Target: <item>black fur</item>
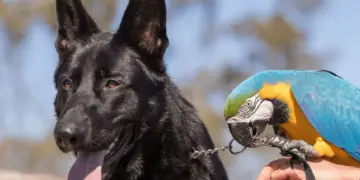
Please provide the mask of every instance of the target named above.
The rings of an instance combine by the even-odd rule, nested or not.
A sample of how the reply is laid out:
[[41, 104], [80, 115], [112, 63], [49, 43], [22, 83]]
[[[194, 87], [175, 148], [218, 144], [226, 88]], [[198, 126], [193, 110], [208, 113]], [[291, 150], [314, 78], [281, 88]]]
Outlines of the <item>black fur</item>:
[[[166, 8], [164, 0], [130, 0], [118, 31], [114, 34], [101, 31], [93, 20], [88, 14], [79, 0], [56, 0], [58, 25], [58, 35], [56, 41], [56, 46], [59, 56], [59, 60], [54, 79], [57, 91], [54, 104], [57, 118], [54, 134], [57, 144], [62, 151], [96, 151], [106, 149], [117, 138], [116, 144], [111, 153], [106, 156], [103, 171], [104, 179], [111, 180], [211, 180], [224, 180], [228, 179], [224, 168], [218, 156], [202, 157], [197, 160], [189, 160], [189, 153], [195, 149], [204, 149], [215, 148], [204, 124], [199, 119], [193, 106], [183, 97], [166, 72], [163, 60], [164, 53], [168, 45], [168, 41], [166, 33]], [[61, 142], [61, 128], [70, 124], [76, 127], [76, 138], [68, 140], [73, 146], [71, 150]]]

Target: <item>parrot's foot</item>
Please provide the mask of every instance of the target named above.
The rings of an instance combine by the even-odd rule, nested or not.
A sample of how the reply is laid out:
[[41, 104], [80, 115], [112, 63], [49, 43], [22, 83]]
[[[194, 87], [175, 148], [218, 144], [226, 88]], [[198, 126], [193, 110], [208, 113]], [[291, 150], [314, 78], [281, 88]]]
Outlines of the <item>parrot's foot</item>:
[[294, 168], [294, 160], [300, 161], [303, 165], [305, 173], [306, 179], [315, 179], [315, 177], [310, 166], [306, 160], [309, 157], [318, 157], [320, 156], [313, 146], [309, 144], [302, 140], [290, 140], [286, 138], [279, 136], [274, 136], [272, 137], [267, 137], [261, 140], [266, 143], [265, 144], [269, 145], [273, 147], [276, 147], [281, 149], [281, 154], [285, 156], [291, 156], [290, 162], [291, 168]]
[[305, 159], [309, 157], [319, 157], [319, 155], [318, 153], [313, 146], [309, 144], [302, 140], [291, 140], [287, 142], [282, 146], [280, 154], [284, 156], [292, 156], [287, 152], [291, 151], [296, 152], [299, 156], [300, 154], [301, 158]]

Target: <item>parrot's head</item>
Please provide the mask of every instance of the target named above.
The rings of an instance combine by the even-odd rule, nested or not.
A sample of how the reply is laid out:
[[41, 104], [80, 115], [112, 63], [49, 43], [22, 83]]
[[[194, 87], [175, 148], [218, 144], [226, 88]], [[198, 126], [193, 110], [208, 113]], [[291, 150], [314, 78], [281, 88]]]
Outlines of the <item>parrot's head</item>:
[[276, 90], [269, 90], [271, 85], [267, 85], [264, 83], [266, 79], [263, 73], [259, 73], [250, 77], [237, 86], [231, 93], [226, 100], [224, 111], [224, 116], [228, 124], [230, 132], [236, 141], [242, 145], [248, 147], [257, 147], [258, 145], [254, 140], [262, 134], [268, 125], [276, 125], [274, 123], [279, 124], [288, 120], [288, 116], [287, 105], [282, 101], [278, 99], [276, 93], [280, 93]]

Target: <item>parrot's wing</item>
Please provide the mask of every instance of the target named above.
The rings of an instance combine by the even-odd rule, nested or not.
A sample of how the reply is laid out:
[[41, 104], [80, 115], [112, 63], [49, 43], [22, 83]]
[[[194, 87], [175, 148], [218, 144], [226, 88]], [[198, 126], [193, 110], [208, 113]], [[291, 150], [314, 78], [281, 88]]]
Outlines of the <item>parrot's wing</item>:
[[341, 78], [327, 72], [317, 71], [312, 71], [305, 73], [301, 73], [300, 77], [295, 77], [291, 88], [296, 100], [305, 114], [307, 118], [320, 135], [328, 141], [349, 153], [354, 158], [360, 162], [360, 90]]

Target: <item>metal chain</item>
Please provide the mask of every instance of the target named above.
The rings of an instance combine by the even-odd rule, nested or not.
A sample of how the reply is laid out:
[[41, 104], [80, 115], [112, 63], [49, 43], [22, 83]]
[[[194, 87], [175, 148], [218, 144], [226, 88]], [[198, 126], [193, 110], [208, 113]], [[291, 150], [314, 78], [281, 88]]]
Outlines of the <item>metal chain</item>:
[[234, 152], [233, 149], [232, 143], [233, 143], [235, 139], [232, 139], [229, 143], [229, 145], [227, 146], [223, 146], [219, 148], [210, 149], [206, 150], [202, 150], [198, 151], [194, 149], [194, 152], [190, 153], [190, 158], [192, 159], [196, 159], [203, 155], [207, 156], [210, 155], [217, 153], [217, 152], [229, 150], [230, 153], [233, 154], [237, 154], [241, 153], [245, 151], [246, 147], [243, 147], [240, 151]]
[[[190, 160], [192, 159], [196, 159], [203, 155], [207, 156], [210, 155], [214, 154], [221, 151], [229, 150], [230, 153], [235, 155], [243, 152], [247, 149], [244, 145], [243, 147], [244, 148], [237, 152], [235, 152], [231, 149], [233, 149], [232, 144], [235, 139], [232, 139], [229, 143], [229, 145], [218, 148], [211, 149], [198, 151], [194, 149], [194, 152], [190, 153]], [[293, 151], [297, 149], [293, 149], [288, 152], [292, 157], [290, 163], [290, 164], [293, 169], [293, 163], [295, 159], [299, 160], [303, 163], [305, 174], [307, 180], [315, 180], [315, 177], [311, 168], [304, 158], [298, 153], [300, 152], [295, 151]], [[257, 142], [258, 146], [262, 146], [264, 145], [268, 146], [281, 148], [286, 141], [287, 139], [275, 136], [276, 137], [267, 136], [259, 139], [255, 139]]]
[[220, 151], [224, 151], [230, 148], [228, 146], [224, 146], [220, 148], [217, 148], [205, 150], [198, 151], [194, 149], [194, 152], [190, 153], [190, 158], [192, 159], [196, 159], [201, 156], [204, 155], [206, 155], [207, 157], [207, 155], [216, 153]]

